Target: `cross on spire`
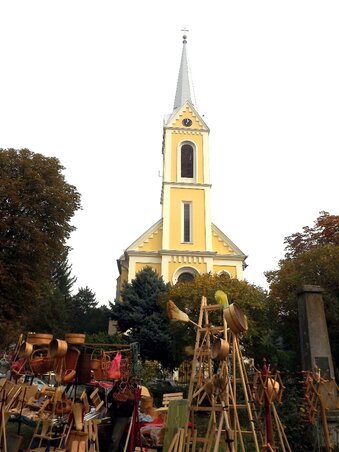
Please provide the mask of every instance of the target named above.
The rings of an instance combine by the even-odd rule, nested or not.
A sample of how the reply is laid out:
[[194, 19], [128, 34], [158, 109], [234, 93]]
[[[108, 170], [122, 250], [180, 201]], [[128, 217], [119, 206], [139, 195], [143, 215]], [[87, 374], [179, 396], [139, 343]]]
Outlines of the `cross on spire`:
[[189, 31], [188, 29], [184, 28], [180, 30], [185, 33], [183, 36], [183, 43], [186, 44], [187, 42], [187, 37], [186, 33], [190, 32]]

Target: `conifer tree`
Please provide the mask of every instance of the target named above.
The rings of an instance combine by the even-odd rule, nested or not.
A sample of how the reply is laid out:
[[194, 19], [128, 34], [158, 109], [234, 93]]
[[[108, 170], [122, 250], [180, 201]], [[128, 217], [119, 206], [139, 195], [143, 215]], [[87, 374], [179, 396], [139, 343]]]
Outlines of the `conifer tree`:
[[153, 360], [157, 360], [162, 363], [165, 367], [173, 367], [175, 363], [173, 347], [172, 334], [168, 318], [165, 311], [160, 302], [161, 297], [165, 294], [169, 287], [157, 273], [150, 267], [146, 267], [139, 272], [131, 283], [127, 283], [123, 288], [121, 294], [121, 300], [116, 300], [114, 304], [110, 302], [111, 312], [111, 318], [117, 321], [119, 331], [127, 334], [131, 342], [138, 342], [140, 346], [140, 354], [143, 359]]

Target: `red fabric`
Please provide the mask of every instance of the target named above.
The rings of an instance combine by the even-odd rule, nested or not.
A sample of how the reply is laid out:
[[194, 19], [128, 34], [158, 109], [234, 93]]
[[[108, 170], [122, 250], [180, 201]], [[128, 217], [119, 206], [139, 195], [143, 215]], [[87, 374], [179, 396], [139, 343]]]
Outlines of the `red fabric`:
[[120, 350], [115, 356], [111, 363], [110, 367], [108, 370], [107, 375], [109, 379], [113, 379], [118, 380], [121, 378], [120, 365], [122, 356]]
[[19, 373], [23, 368], [26, 360], [24, 359], [26, 358], [20, 358], [19, 360], [15, 361], [11, 364], [11, 369]]
[[17, 384], [18, 379], [22, 376], [20, 375], [24, 375], [24, 367], [26, 363], [26, 359], [25, 358], [21, 358], [16, 361], [12, 362], [11, 367], [11, 376]]
[[131, 422], [132, 422], [131, 434], [130, 438], [129, 447], [129, 452], [134, 452], [136, 443], [141, 443], [140, 432], [139, 411], [139, 404], [141, 397], [141, 388], [137, 388], [134, 393], [135, 394], [134, 401], [134, 409]]
[[144, 422], [140, 423], [140, 427], [152, 425], [164, 425], [164, 422], [162, 418], [160, 417], [156, 417], [158, 418], [153, 419], [153, 421], [149, 422]]

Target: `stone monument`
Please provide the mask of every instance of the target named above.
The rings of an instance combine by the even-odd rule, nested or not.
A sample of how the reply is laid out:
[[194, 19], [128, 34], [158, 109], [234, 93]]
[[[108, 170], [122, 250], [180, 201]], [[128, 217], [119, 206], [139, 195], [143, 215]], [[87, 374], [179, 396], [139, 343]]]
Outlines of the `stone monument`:
[[300, 333], [302, 368], [306, 371], [314, 371], [316, 367], [320, 369], [321, 378], [330, 379], [335, 377], [331, 351], [329, 340], [323, 300], [322, 295], [324, 291], [321, 287], [313, 285], [304, 285], [299, 289], [298, 294], [299, 329]]

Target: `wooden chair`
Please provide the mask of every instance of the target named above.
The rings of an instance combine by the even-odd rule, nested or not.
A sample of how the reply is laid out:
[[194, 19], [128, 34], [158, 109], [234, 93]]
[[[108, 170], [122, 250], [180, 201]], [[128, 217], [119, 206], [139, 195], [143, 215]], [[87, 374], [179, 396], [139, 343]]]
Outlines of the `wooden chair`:
[[91, 402], [95, 408], [96, 411], [99, 411], [104, 404], [104, 401], [100, 399], [99, 392], [99, 388], [96, 388], [90, 395]]
[[[62, 431], [56, 434], [53, 430], [53, 423], [54, 423], [52, 419], [45, 420], [39, 421], [33, 433], [27, 452], [35, 452], [46, 449], [46, 447], [50, 447], [50, 450], [66, 450], [66, 444], [71, 427], [69, 424], [65, 424]], [[49, 446], [53, 443], [53, 447]]]

